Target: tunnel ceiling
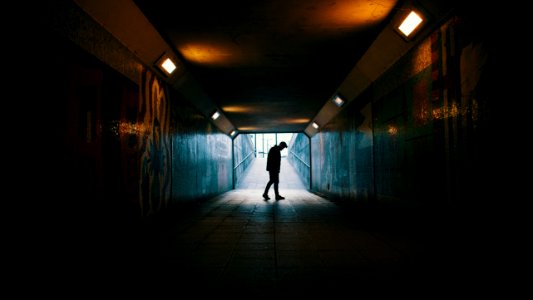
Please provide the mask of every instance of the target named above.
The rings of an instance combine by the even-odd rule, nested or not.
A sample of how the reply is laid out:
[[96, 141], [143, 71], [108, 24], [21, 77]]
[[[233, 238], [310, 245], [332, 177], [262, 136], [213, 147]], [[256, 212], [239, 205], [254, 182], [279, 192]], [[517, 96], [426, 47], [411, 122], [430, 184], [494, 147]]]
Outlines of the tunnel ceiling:
[[137, 5], [156, 29], [181, 57], [188, 69], [211, 99], [240, 131], [271, 132], [291, 132], [302, 131], [332, 95], [379, 33], [397, 4], [397, 0], [305, 0], [233, 1], [170, 1], [136, 0]]

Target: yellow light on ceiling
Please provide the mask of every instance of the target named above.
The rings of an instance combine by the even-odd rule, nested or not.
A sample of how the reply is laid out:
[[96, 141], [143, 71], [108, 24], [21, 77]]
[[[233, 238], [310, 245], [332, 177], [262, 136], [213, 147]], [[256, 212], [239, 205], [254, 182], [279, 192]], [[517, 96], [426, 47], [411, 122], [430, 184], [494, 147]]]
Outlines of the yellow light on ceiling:
[[160, 65], [161, 69], [162, 69], [169, 75], [176, 69], [176, 65], [175, 64], [170, 58], [167, 58], [163, 60], [163, 61]]
[[260, 112], [263, 110], [259, 107], [255, 107], [250, 105], [231, 105], [229, 106], [225, 106], [221, 107], [224, 112], [237, 113], [255, 113]]
[[284, 123], [291, 124], [302, 124], [309, 123], [310, 119], [308, 118], [287, 118], [282, 120]]
[[407, 37], [421, 24], [423, 20], [421, 16], [414, 11], [411, 11], [408, 16], [404, 19], [398, 28], [399, 31], [406, 37]]
[[253, 131], [261, 129], [259, 127], [251, 126], [241, 126], [237, 128], [239, 129], [238, 130], [242, 132], [243, 131]]

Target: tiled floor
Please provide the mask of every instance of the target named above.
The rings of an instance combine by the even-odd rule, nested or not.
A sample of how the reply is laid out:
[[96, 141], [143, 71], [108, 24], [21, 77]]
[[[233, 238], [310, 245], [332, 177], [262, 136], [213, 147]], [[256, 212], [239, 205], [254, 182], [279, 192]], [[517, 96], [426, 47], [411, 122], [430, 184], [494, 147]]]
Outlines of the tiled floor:
[[[99, 236], [80, 238], [79, 245], [73, 246], [69, 236], [64, 237], [66, 247], [57, 254], [66, 266], [60, 269], [50, 256], [42, 278], [54, 279], [55, 274], [63, 274], [60, 280], [52, 280], [60, 289], [76, 287], [76, 296], [87, 296], [90, 292], [106, 290], [106, 297], [128, 298], [125, 295], [155, 299], [177, 299], [208, 296], [256, 298], [318, 296], [330, 299], [343, 298], [355, 298], [369, 292], [375, 295], [381, 293], [396, 294], [401, 290], [408, 290], [409, 294], [429, 290], [428, 298], [441, 294], [469, 275], [454, 269], [465, 261], [455, 261], [459, 256], [453, 252], [462, 246], [455, 244], [445, 228], [433, 225], [439, 222], [431, 216], [420, 218], [415, 215], [350, 206], [325, 199], [307, 191], [287, 162], [283, 160], [280, 178], [280, 193], [287, 199], [265, 201], [261, 196], [268, 177], [263, 161], [257, 160], [236, 189], [194, 206], [184, 208], [148, 224], [129, 237], [125, 237], [122, 230], [107, 231], [105, 239]], [[118, 295], [111, 295], [108, 290], [114, 290]], [[77, 247], [84, 250], [77, 252], [72, 250]], [[56, 290], [56, 285], [46, 284]]]
[[280, 178], [280, 193], [287, 198], [279, 201], [264, 201], [261, 196], [269, 174], [264, 170], [264, 161], [257, 160], [236, 190], [230, 191], [178, 215], [169, 217], [165, 222], [146, 231], [146, 241], [143, 245], [143, 269], [141, 277], [155, 285], [154, 289], [179, 296], [184, 290], [199, 294], [214, 294], [225, 296], [249, 295], [251, 298], [290, 295], [296, 296], [341, 295], [346, 292], [360, 293], [364, 290], [383, 288], [388, 289], [394, 286], [410, 287], [417, 290], [432, 283], [437, 283], [446, 274], [446, 252], [435, 236], [429, 236], [423, 225], [417, 231], [408, 226], [379, 222], [384, 218], [370, 216], [351, 208], [341, 206], [305, 190], [291, 167], [284, 160]]

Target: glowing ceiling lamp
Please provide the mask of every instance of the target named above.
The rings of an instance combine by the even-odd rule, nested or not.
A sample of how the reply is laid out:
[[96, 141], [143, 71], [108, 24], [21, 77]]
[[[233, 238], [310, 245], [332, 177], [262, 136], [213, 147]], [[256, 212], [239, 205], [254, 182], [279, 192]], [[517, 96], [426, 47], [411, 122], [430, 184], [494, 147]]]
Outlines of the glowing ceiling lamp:
[[160, 66], [168, 75], [172, 74], [172, 72], [176, 69], [176, 65], [175, 64], [170, 58], [165, 58], [167, 59], [164, 59]]
[[315, 129], [318, 129], [319, 127], [319, 125], [315, 122], [313, 122], [312, 125]]
[[411, 10], [411, 11], [398, 27], [398, 31], [406, 38], [408, 38], [422, 23], [424, 21], [421, 15], [413, 10]]
[[336, 95], [333, 99], [332, 101], [339, 107], [342, 107], [345, 102], [339, 95]]
[[219, 118], [220, 114], [218, 111], [215, 111], [211, 116], [212, 120], [217, 120], [215, 119]]

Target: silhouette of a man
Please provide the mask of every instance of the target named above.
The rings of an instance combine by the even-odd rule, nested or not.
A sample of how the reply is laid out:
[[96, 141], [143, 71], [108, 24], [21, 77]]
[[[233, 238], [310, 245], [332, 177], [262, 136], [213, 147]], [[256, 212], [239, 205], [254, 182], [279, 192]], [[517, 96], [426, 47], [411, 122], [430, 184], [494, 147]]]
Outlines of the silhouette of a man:
[[266, 186], [263, 196], [264, 200], [269, 200], [268, 192], [272, 184], [274, 184], [275, 198], [277, 200], [286, 199], [280, 195], [278, 190], [279, 178], [280, 167], [281, 161], [281, 151], [285, 148], [287, 148], [287, 144], [283, 141], [278, 144], [280, 145], [275, 145], [269, 150], [267, 158], [267, 165], [266, 169], [269, 173], [269, 181]]

